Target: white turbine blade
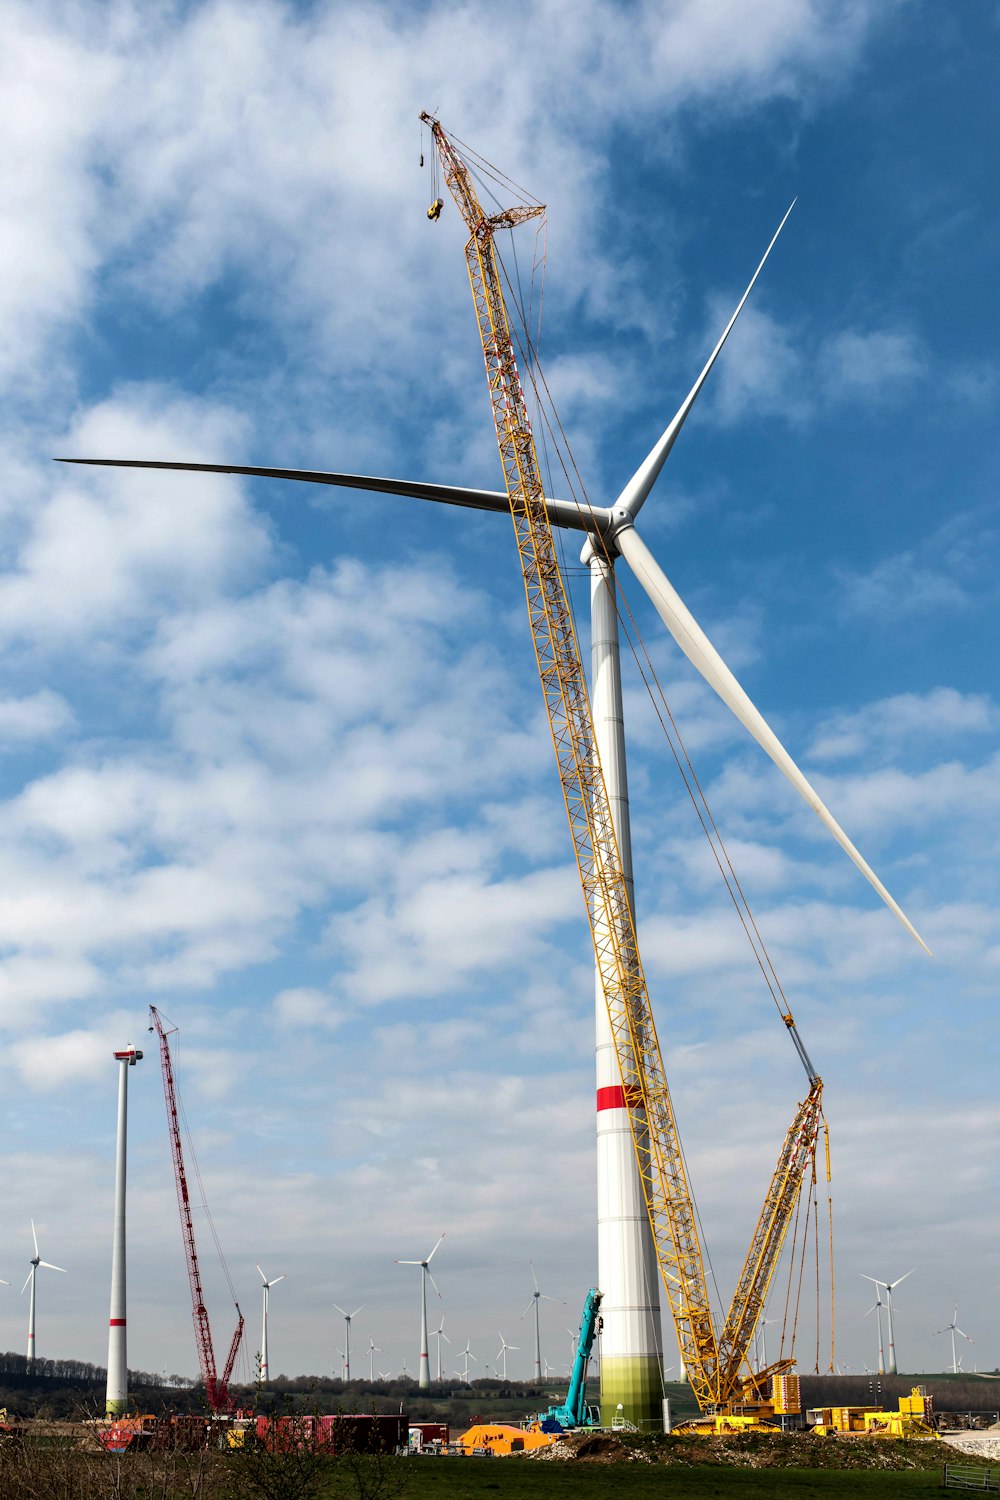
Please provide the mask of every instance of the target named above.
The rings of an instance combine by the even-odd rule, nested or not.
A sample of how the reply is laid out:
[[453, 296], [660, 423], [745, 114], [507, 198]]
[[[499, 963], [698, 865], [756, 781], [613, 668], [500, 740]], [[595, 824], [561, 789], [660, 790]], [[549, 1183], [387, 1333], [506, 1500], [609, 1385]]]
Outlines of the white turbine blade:
[[531, 1271], [535, 1291], [538, 1292], [539, 1288], [537, 1280], [533, 1267], [533, 1262], [529, 1261], [529, 1267]]
[[678, 411], [645, 461], [619, 496], [615, 509], [622, 507], [634, 518], [645, 501], [669, 454], [693, 405], [741, 312], [782, 229], [794, 206], [794, 199], [785, 214], [747, 288], [697, 380]]
[[858, 1273], [862, 1278], [870, 1281], [878, 1287], [882, 1287], [887, 1286], [885, 1282], [869, 1276], [865, 1273]]
[[269, 1285], [268, 1281], [259, 1264], [257, 1263], [256, 1268], [261, 1276], [263, 1282], [265, 1286]]
[[362, 1310], [367, 1306], [367, 1304], [363, 1304], [356, 1309], [349, 1315], [352, 1319]]
[[[215, 473], [265, 477], [382, 493], [469, 508], [504, 513], [509, 512], [509, 499], [507, 493], [397, 479], [341, 473], [255, 466], [173, 461], [104, 459], [58, 458], [58, 462], [88, 466]], [[545, 505], [551, 524], [584, 532], [605, 531], [610, 524], [611, 516], [608, 508], [545, 497]]]
[[535, 1300], [533, 1296], [520, 1316], [522, 1320], [532, 1308], [534, 1305]]
[[11, 1283], [5, 1279], [0, 1278], [0, 1284], [11, 1285]]
[[887, 1285], [892, 1289], [895, 1289], [904, 1280], [914, 1273], [915, 1268], [911, 1268], [905, 1275], [899, 1278], [894, 1282]]
[[33, 1266], [21, 1290], [21, 1296], [27, 1288], [33, 1277], [35, 1268]]
[[343, 1308], [334, 1302], [332, 1304], [336, 1310], [346, 1317], [347, 1316]]
[[439, 1330], [439, 1335], [450, 1345], [452, 1341], [444, 1331], [442, 1326]]
[[43, 1261], [39, 1261], [40, 1266], [60, 1272], [64, 1274], [68, 1274], [65, 1269]]
[[30, 1220], [31, 1229], [34, 1247], [35, 1256], [38, 1257], [39, 1253], [37, 1238], [33, 1219]]
[[286, 1273], [283, 1273], [282, 1275], [265, 1284], [269, 1287], [276, 1285], [277, 1283], [286, 1278]]
[[562, 1299], [556, 1299], [546, 1294], [540, 1294], [540, 1299], [552, 1301], [561, 1305], [566, 1305]]
[[446, 1234], [442, 1233], [434, 1247], [426, 1259], [426, 1263], [429, 1267], [429, 1264], [443, 1240]]
[[956, 1325], [955, 1330], [958, 1334], [970, 1342], [974, 1342], [971, 1337], [966, 1334]]
[[429, 1280], [436, 1294], [441, 1298], [441, 1293], [432, 1275], [428, 1269], [426, 1273]]
[[866, 1317], [868, 1316], [882, 1306], [881, 1302], [877, 1301], [872, 1307], [868, 1309], [864, 1316]]
[[506, 1345], [508, 1352], [520, 1352], [520, 1346]]
[[826, 807], [813, 787], [797, 766], [703, 632], [634, 528], [627, 527], [615, 535], [616, 544], [681, 649], [707, 682], [756, 740], [817, 815], [890, 909], [925, 951], [930, 954], [928, 946]]
[[951, 1331], [954, 1325], [947, 1325], [946, 1327], [940, 1330], [936, 1330], [932, 1336], [936, 1336], [943, 1333]]
[[418, 1260], [397, 1260], [393, 1263], [405, 1265], [413, 1265], [422, 1266], [424, 1263]]

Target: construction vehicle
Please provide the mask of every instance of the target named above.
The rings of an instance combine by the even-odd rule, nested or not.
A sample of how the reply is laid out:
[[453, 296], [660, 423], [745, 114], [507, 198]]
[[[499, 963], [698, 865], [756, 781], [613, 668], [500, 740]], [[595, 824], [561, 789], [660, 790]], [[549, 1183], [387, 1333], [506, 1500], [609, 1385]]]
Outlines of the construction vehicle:
[[568, 1429], [599, 1426], [601, 1417], [599, 1408], [586, 1403], [586, 1384], [588, 1367], [595, 1340], [601, 1328], [600, 1307], [603, 1293], [591, 1287], [586, 1296], [578, 1336], [575, 1356], [565, 1402], [558, 1406], [553, 1406], [537, 1416], [529, 1426], [531, 1430], [557, 1434]]
[[856, 1406], [813, 1408], [807, 1412], [807, 1424], [816, 1435], [849, 1434], [903, 1438], [936, 1438], [937, 1434], [932, 1424], [933, 1399], [922, 1386], [913, 1386], [909, 1397], [900, 1397], [897, 1409], [889, 1411], [877, 1406]]
[[[786, 1372], [794, 1361], [785, 1360], [744, 1376], [749, 1346], [764, 1308], [788, 1229], [810, 1168], [815, 1182], [816, 1147], [822, 1120], [822, 1082], [811, 1065], [790, 1012], [782, 1016], [809, 1077], [809, 1091], [788, 1130], [724, 1327], [716, 1331], [691, 1191], [637, 943], [629, 895], [597, 743], [583, 666], [546, 505], [541, 472], [511, 332], [495, 235], [543, 215], [544, 205], [524, 202], [490, 216], [482, 206], [470, 171], [437, 119], [425, 112], [420, 116], [431, 130], [446, 184], [469, 231], [465, 255], [485, 363], [493, 417], [521, 566], [532, 637], [583, 893], [656, 1253], [688, 1378], [702, 1412], [723, 1415], [769, 1405], [769, 1377]], [[595, 530], [593, 545], [608, 551], [608, 542]]]
[[199, 1367], [208, 1405], [213, 1413], [228, 1412], [232, 1407], [228, 1386], [243, 1337], [244, 1318], [235, 1299], [237, 1322], [221, 1376], [218, 1375], [208, 1312], [205, 1304], [192, 1215], [192, 1210], [182, 1143], [179, 1105], [168, 1038], [176, 1029], [166, 1030], [155, 1006], [149, 1006], [153, 1024], [148, 1030], [155, 1030], [159, 1039], [164, 1091], [182, 1235], [187, 1266]]

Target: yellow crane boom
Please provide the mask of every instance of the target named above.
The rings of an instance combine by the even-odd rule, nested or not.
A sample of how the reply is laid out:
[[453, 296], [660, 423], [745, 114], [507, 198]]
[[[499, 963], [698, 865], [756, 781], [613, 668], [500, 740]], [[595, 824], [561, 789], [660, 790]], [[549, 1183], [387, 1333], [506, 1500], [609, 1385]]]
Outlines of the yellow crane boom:
[[545, 212], [541, 205], [521, 205], [487, 216], [467, 167], [435, 117], [420, 115], [431, 129], [447, 185], [470, 232], [465, 254], [482, 345], [496, 433], [522, 572], [531, 632], [598, 968], [607, 1006], [655, 1247], [684, 1362], [701, 1409], [714, 1411], [733, 1399], [740, 1383], [740, 1368], [769, 1287], [819, 1125], [822, 1086], [817, 1078], [788, 1132], [721, 1340], [716, 1334], [694, 1208], [637, 941], [608, 795], [598, 756], [586, 680], [548, 516], [531, 425], [517, 367], [494, 236]]

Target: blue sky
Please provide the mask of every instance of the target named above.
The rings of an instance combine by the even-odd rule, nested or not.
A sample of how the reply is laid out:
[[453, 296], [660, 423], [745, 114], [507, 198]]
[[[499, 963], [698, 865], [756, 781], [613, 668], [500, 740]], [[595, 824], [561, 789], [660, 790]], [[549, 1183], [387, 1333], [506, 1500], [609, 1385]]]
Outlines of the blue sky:
[[[190, 458], [501, 484], [455, 211], [429, 227], [416, 116], [424, 107], [550, 205], [543, 359], [592, 500], [609, 504], [686, 393], [792, 197], [799, 202], [643, 516], [643, 533], [682, 596], [936, 954], [925, 959], [678, 654], [633, 586], [629, 598], [826, 1088], [834, 1149], [839, 1361], [860, 1370], [876, 1345], [861, 1271], [890, 1278], [917, 1267], [899, 1298], [897, 1341], [904, 1369], [941, 1367], [954, 1303], [980, 1369], [1000, 1363], [995, 1305], [997, 876], [997, 464], [995, 7], [773, 0], [659, 4], [522, 4], [497, 17], [475, 5], [7, 5], [2, 22], [10, 218], [0, 243], [3, 682], [1, 686], [3, 1120], [0, 1345], [22, 1347], [31, 1215], [45, 1256], [70, 1270], [40, 1286], [38, 1353], [104, 1360], [116, 1047], [144, 1035], [149, 1001], [181, 1026], [181, 1077], [210, 1199], [253, 1328], [260, 1264], [285, 1280], [272, 1295], [272, 1369], [334, 1370], [342, 1329], [329, 1304], [368, 1305], [355, 1324], [355, 1353], [374, 1336], [382, 1369], [416, 1363], [416, 1279], [392, 1260], [420, 1256], [446, 1231], [437, 1261], [447, 1332], [491, 1361], [502, 1329], [527, 1374], [529, 1258], [555, 1307], [544, 1353], [558, 1364], [594, 1266], [592, 1008], [587, 937], [534, 675], [509, 524], [406, 501], [249, 481], [55, 468], [52, 455]], [[802, 1081], [717, 881], [635, 676], [627, 684], [640, 935], [708, 1242], [727, 1296]], [[193, 1374], [194, 1359], [156, 1056], [132, 1074], [130, 1363]], [[206, 1265], [220, 1349], [232, 1319]]]

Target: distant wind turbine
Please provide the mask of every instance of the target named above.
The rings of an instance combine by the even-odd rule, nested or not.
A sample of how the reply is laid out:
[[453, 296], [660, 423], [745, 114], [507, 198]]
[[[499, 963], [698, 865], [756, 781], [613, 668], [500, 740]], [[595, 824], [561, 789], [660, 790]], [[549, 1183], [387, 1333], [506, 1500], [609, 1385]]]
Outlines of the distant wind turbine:
[[346, 1326], [345, 1351], [345, 1380], [349, 1381], [351, 1377], [350, 1372], [351, 1326], [352, 1318], [367, 1305], [363, 1304], [352, 1312], [348, 1313], [333, 1301], [332, 1305], [344, 1316]]
[[442, 1315], [441, 1321], [438, 1328], [432, 1332], [430, 1336], [437, 1338], [437, 1348], [436, 1379], [439, 1384], [442, 1380], [442, 1350], [441, 1345], [442, 1339], [450, 1345], [451, 1341], [444, 1332], [444, 1319]]
[[912, 1269], [893, 1282], [885, 1282], [861, 1273], [862, 1279], [867, 1279], [871, 1281], [878, 1287], [883, 1287], [887, 1294], [886, 1308], [887, 1314], [887, 1327], [889, 1348], [887, 1373], [893, 1375], [897, 1373], [892, 1316], [892, 1290], [913, 1273]]
[[[877, 1373], [881, 1375], [885, 1374], [885, 1364], [883, 1343], [881, 1311], [883, 1306], [880, 1294], [881, 1287], [877, 1287], [876, 1303], [868, 1309], [864, 1316], [869, 1316], [872, 1312], [876, 1312], [878, 1331], [878, 1358]], [[868, 1372], [866, 1364], [866, 1374]]]
[[459, 1357], [463, 1358], [464, 1362], [464, 1371], [458, 1372], [465, 1383], [470, 1385], [469, 1374], [469, 1360], [478, 1362], [477, 1357], [471, 1353], [471, 1340], [467, 1340], [466, 1348], [462, 1351]]
[[501, 1331], [499, 1335], [501, 1346], [494, 1361], [502, 1360], [501, 1378], [507, 1380], [506, 1356], [507, 1350], [519, 1352], [519, 1346], [511, 1346], [505, 1340], [504, 1336]]
[[522, 1320], [533, 1307], [534, 1313], [535, 1346], [534, 1361], [534, 1377], [537, 1381], [542, 1376], [542, 1360], [540, 1348], [540, 1326], [539, 1305], [541, 1300], [558, 1301], [545, 1294], [541, 1294], [533, 1267], [533, 1262], [528, 1262], [534, 1285], [534, 1291], [531, 1299], [521, 1315]]
[[269, 1294], [270, 1288], [285, 1278], [284, 1273], [276, 1279], [268, 1280], [259, 1265], [255, 1266], [260, 1275], [263, 1283], [262, 1292], [262, 1331], [259, 1378], [260, 1384], [264, 1385], [268, 1379], [268, 1336]]
[[957, 1326], [957, 1316], [958, 1308], [956, 1303], [952, 1322], [942, 1329], [936, 1331], [935, 1335], [950, 1332], [952, 1353], [952, 1373], [958, 1374], [961, 1362], [956, 1356], [956, 1350], [955, 1335], [958, 1334], [969, 1342], [975, 1342]]
[[370, 1381], [374, 1384], [374, 1352], [385, 1352], [381, 1347], [374, 1344], [374, 1339], [370, 1336], [369, 1354], [370, 1360]]
[[30, 1263], [31, 1269], [22, 1289], [21, 1295], [30, 1286], [29, 1313], [27, 1350], [28, 1368], [32, 1370], [35, 1357], [36, 1284], [36, 1272], [41, 1267], [67, 1274], [66, 1270], [41, 1260], [33, 1218], [30, 1222], [35, 1253]]
[[430, 1373], [428, 1343], [426, 1282], [429, 1279], [439, 1299], [441, 1294], [428, 1267], [445, 1236], [443, 1232], [429, 1255], [425, 1259], [414, 1261], [397, 1259], [396, 1264], [405, 1265], [416, 1265], [421, 1267], [421, 1314], [420, 1337], [419, 1374], [418, 1383], [420, 1389], [430, 1389]]

